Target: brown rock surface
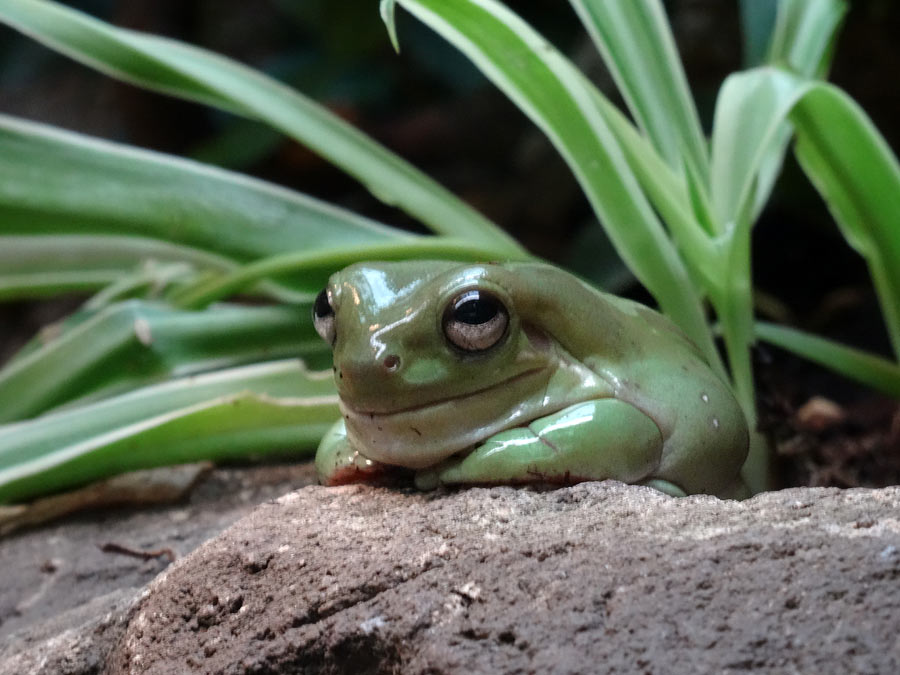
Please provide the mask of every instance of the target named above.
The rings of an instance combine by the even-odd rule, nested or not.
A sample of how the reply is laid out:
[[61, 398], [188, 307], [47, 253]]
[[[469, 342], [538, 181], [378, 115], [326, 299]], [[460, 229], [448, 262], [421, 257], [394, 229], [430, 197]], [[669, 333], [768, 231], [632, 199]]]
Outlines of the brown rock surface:
[[500, 488], [425, 494], [364, 487], [306, 488], [262, 506], [187, 557], [174, 564], [152, 582], [107, 665], [107, 673], [659, 673], [737, 672], [900, 673], [900, 487], [875, 490], [797, 489], [765, 494], [740, 504], [703, 496], [673, 499], [643, 488], [611, 483], [590, 483], [547, 492]]
[[104, 509], [0, 538], [0, 675], [77, 675], [98, 673], [123, 632], [135, 601], [139, 599], [142, 591], [169, 563], [164, 555], [145, 560], [115, 552], [105, 552], [99, 547], [108, 543], [142, 551], [170, 550], [174, 555], [183, 557], [251, 511], [257, 504], [314, 481], [314, 472], [309, 464], [216, 469], [202, 484], [195, 488], [188, 502], [142, 509]]

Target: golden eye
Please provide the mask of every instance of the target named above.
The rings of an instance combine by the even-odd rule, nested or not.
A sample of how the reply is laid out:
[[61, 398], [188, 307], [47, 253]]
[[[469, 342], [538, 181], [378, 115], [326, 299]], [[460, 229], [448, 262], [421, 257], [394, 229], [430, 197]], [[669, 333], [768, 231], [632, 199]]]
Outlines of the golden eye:
[[446, 337], [455, 347], [468, 352], [479, 352], [484, 351], [498, 344], [505, 336], [509, 322], [508, 312], [501, 301], [488, 292], [476, 289], [463, 292], [451, 301], [444, 312], [443, 321], [443, 330]]
[[313, 306], [313, 320], [315, 329], [319, 336], [329, 344], [333, 346], [336, 339], [334, 311], [329, 301], [327, 290], [323, 289], [317, 296]]

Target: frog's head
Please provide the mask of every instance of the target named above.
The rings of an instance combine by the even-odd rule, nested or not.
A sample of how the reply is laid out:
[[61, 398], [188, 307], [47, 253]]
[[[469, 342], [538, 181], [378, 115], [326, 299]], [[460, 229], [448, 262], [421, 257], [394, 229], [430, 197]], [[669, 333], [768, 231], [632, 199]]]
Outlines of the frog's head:
[[416, 469], [429, 466], [515, 423], [528, 413], [523, 406], [543, 398], [551, 374], [552, 348], [549, 339], [520, 316], [510, 292], [509, 273], [502, 265], [410, 262], [356, 264], [334, 275], [315, 301], [314, 320], [318, 333], [333, 346], [335, 378], [350, 440], [364, 455], [377, 461]]

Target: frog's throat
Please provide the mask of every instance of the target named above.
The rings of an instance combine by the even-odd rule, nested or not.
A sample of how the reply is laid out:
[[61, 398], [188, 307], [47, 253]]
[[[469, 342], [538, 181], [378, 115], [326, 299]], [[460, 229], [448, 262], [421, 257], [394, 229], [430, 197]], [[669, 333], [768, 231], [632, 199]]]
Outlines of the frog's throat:
[[376, 418], [383, 418], [401, 414], [424, 410], [436, 405], [462, 400], [513, 385], [516, 381], [530, 377], [546, 371], [547, 367], [539, 367], [524, 371], [516, 375], [501, 381], [467, 393], [444, 397], [406, 407], [380, 411], [359, 409], [355, 407], [343, 398], [341, 400], [341, 406], [358, 415]]
[[538, 417], [556, 412], [574, 403], [612, 395], [608, 386], [582, 365], [561, 368], [545, 367], [525, 371], [502, 381], [472, 392], [387, 412], [369, 412], [356, 409], [345, 400], [340, 403], [350, 443], [365, 457], [383, 463], [415, 469], [430, 467], [463, 450], [471, 448], [492, 435], [512, 427], [525, 425]]

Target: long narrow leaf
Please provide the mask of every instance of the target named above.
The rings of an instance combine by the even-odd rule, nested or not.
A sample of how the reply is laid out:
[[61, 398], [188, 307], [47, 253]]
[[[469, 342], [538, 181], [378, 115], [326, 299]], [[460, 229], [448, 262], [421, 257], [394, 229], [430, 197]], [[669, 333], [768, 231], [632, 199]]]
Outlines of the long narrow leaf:
[[756, 335], [761, 339], [783, 349], [788, 350], [800, 356], [861, 383], [895, 397], [900, 398], [900, 365], [885, 359], [796, 329], [764, 322], [756, 322], [755, 327]]
[[311, 283], [315, 293], [324, 287], [330, 274], [335, 270], [361, 260], [387, 260], [426, 259], [482, 261], [490, 258], [490, 252], [482, 247], [446, 237], [435, 236], [413, 240], [409, 243], [376, 244], [349, 249], [328, 249], [287, 253], [246, 265], [232, 273], [213, 277], [184, 288], [169, 297], [172, 302], [180, 307], [198, 308], [228, 297], [256, 284], [259, 280], [272, 277], [278, 278], [287, 274], [300, 275]]
[[251, 362], [295, 356], [319, 357], [328, 349], [309, 324], [309, 306], [297, 308], [219, 306], [203, 312], [188, 312], [136, 301], [128, 301], [104, 309], [87, 318], [77, 316], [62, 326], [57, 337], [17, 358], [0, 371], [0, 423], [30, 417], [75, 398], [125, 390], [170, 377], [197, 373]]
[[470, 207], [405, 161], [316, 103], [276, 81], [222, 56], [169, 39], [117, 28], [61, 5], [45, 0], [4, 0], [0, 5], [0, 21], [69, 56], [114, 77], [154, 90], [211, 105], [262, 121], [300, 141], [363, 183], [377, 198], [406, 210], [439, 233], [462, 237], [494, 247], [500, 253], [513, 257], [522, 256], [522, 250], [515, 241]]
[[70, 291], [94, 291], [125, 278], [143, 274], [149, 281], [155, 277], [154, 271], [178, 265], [187, 270], [204, 270], [227, 272], [237, 267], [236, 262], [189, 247], [141, 237], [102, 235], [0, 235], [0, 301], [26, 297], [37, 297]]
[[704, 286], [709, 287], [722, 277], [723, 272], [716, 246], [692, 209], [686, 174], [680, 177], [670, 168], [649, 143], [619, 110], [588, 82], [584, 85], [593, 91], [593, 99], [617, 140], [632, 171], [654, 207], [662, 216], [675, 240], [686, 263], [697, 278], [703, 280]]
[[712, 166], [710, 194], [717, 225], [721, 233], [732, 224], [740, 223], [746, 227], [752, 222], [753, 205], [757, 203], [757, 187], [761, 168], [768, 157], [781, 156], [788, 137], [786, 131], [786, 116], [809, 83], [787, 71], [772, 67], [762, 67], [730, 75], [725, 81], [717, 99], [711, 144]]
[[831, 62], [832, 45], [839, 26], [848, 9], [845, 0], [780, 0], [774, 29], [767, 56], [768, 63], [789, 68], [805, 77], [821, 77], [827, 70]]
[[[79, 255], [87, 253], [96, 261], [134, 264], [136, 253], [143, 257], [160, 255], [220, 269], [229, 261], [247, 261], [285, 251], [405, 239], [409, 236], [313, 198], [258, 180], [191, 161], [116, 144], [0, 115], [0, 250], [7, 236], [57, 235], [72, 234], [108, 237], [93, 255], [81, 248]], [[75, 259], [62, 242], [57, 252], [63, 263]], [[125, 234], [160, 241], [151, 242], [124, 239]], [[32, 243], [47, 250], [47, 240]]]
[[[785, 66], [805, 77], [824, 77], [831, 65], [833, 50], [848, 5], [842, 0], [819, 0], [812, 2], [805, 0], [784, 0], [778, 3], [777, 20], [767, 57], [767, 64]], [[763, 159], [759, 168], [751, 219], [755, 221], [769, 200], [775, 183], [781, 170], [791, 133], [789, 125], [785, 125], [778, 133], [779, 137]]]
[[796, 154], [805, 171], [824, 198], [849, 244], [865, 258], [872, 276], [895, 353], [900, 360], [900, 165], [888, 145], [861, 108], [847, 95], [833, 86], [822, 84], [813, 88], [797, 104], [790, 115], [797, 134]]
[[661, 3], [657, 0], [630, 0], [623, 2], [604, 0], [569, 0], [601, 53], [635, 119], [671, 168], [680, 172], [685, 162], [689, 163], [706, 184], [709, 170], [706, 143], [673, 37]]
[[767, 61], [778, 68], [759, 68], [732, 75], [727, 78], [720, 91], [716, 106], [711, 143], [710, 195], [721, 227], [744, 220], [754, 221], [767, 201], [780, 170], [791, 129], [784, 121], [784, 106], [791, 107], [794, 98], [803, 94], [796, 89], [813, 76], [826, 70], [831, 58], [829, 46], [835, 38], [846, 8], [842, 0], [783, 0], [779, 3], [775, 32]]
[[296, 361], [290, 361], [237, 368], [157, 385], [69, 411], [46, 415], [32, 421], [0, 426], [0, 503], [20, 501], [132, 470], [177, 463], [290, 453], [305, 455], [314, 449], [320, 437], [340, 415], [331, 373], [307, 373]]
[[593, 92], [584, 85], [584, 77], [568, 60], [527, 24], [501, 4], [492, 0], [461, 0], [453, 3], [433, 0], [382, 0], [382, 12], [392, 36], [396, 39], [392, 18], [395, 4], [400, 4], [458, 48], [545, 133], [570, 166], [623, 260], [660, 303], [663, 309], [700, 345], [712, 351], [700, 304], [681, 261], [632, 173], [614, 136], [596, 106]]

